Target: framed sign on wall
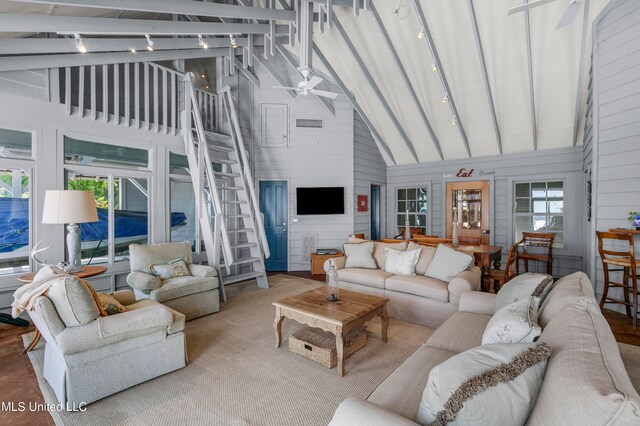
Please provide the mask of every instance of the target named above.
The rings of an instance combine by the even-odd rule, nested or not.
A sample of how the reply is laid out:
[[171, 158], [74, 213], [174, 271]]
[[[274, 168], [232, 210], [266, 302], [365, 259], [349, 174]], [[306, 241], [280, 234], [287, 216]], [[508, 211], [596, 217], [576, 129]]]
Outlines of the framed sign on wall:
[[368, 211], [368, 196], [366, 195], [358, 195], [357, 198], [357, 211], [360, 212], [364, 212]]

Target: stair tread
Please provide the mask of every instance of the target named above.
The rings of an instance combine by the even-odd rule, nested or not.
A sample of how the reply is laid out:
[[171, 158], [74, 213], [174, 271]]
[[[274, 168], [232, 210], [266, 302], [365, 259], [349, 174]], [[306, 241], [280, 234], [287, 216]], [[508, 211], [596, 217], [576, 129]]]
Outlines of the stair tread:
[[241, 248], [245, 248], [256, 247], [257, 245], [256, 243], [246, 242], [244, 243], [232, 244], [231, 247], [233, 249]]
[[266, 272], [250, 272], [236, 275], [226, 276], [222, 276], [221, 278], [223, 285], [236, 283], [266, 275]]
[[[248, 258], [238, 259], [234, 261], [232, 265], [231, 266], [235, 265], [239, 265], [256, 262], [262, 260], [258, 257], [250, 257]], [[226, 267], [226, 263], [221, 263], [220, 266], [221, 268]]]
[[237, 229], [227, 229], [227, 233], [232, 233], [249, 232], [253, 232], [253, 229], [251, 228], [241, 228]]
[[246, 201], [236, 200], [225, 200], [220, 202], [223, 204], [244, 204], [248, 203]]
[[247, 219], [251, 217], [250, 215], [246, 214], [239, 214], [235, 215], [225, 215], [226, 218], [247, 218]]
[[212, 162], [215, 163], [232, 165], [237, 164], [237, 162], [236, 160], [228, 159], [213, 159]]
[[215, 177], [216, 176], [231, 177], [240, 177], [240, 174], [236, 173], [218, 172], [214, 172]]
[[218, 189], [223, 190], [227, 190], [232, 191], [230, 190], [238, 191], [236, 190], [241, 190], [245, 189], [243, 187], [233, 186], [217, 186]]
[[234, 151], [234, 149], [226, 146], [217, 145], [213, 144], [207, 144], [208, 148], [213, 150], [225, 152], [230, 152]]

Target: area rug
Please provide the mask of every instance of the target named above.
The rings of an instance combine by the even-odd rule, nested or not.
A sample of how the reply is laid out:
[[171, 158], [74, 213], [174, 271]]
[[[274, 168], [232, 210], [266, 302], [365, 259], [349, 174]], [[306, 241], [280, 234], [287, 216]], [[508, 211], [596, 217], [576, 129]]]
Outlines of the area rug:
[[636, 391], [640, 394], [640, 347], [623, 343], [618, 343], [618, 345], [625, 368]]
[[[335, 368], [329, 369], [289, 352], [287, 337], [302, 326], [290, 319], [283, 322], [283, 344], [277, 350], [272, 326], [275, 312], [271, 302], [318, 287], [319, 282], [290, 276], [278, 275], [269, 278], [271, 289], [258, 289], [255, 282], [241, 283], [228, 289], [229, 301], [221, 305], [221, 312], [188, 322], [186, 328], [189, 363], [185, 368], [136, 386], [89, 405], [86, 412], [52, 413], [55, 422], [59, 425], [224, 425], [327, 425], [340, 401], [348, 397], [366, 398], [390, 373], [419, 347], [433, 333], [433, 329], [392, 319], [388, 331], [388, 343], [383, 343], [379, 337], [380, 321], [375, 319], [368, 323], [369, 339], [368, 344], [345, 361], [345, 377], [339, 378]], [[40, 347], [29, 354], [46, 402], [57, 403], [53, 392], [42, 376], [44, 349]]]

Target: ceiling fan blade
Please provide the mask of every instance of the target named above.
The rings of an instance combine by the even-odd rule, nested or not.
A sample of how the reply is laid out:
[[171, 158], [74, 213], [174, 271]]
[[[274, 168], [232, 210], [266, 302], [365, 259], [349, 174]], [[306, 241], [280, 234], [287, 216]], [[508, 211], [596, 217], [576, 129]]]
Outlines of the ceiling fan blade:
[[567, 26], [574, 22], [580, 8], [582, 1], [572, 0], [567, 7], [558, 24], [555, 29], [558, 29]]
[[297, 87], [293, 87], [277, 86], [272, 86], [273, 89], [278, 89], [293, 90], [297, 91], [298, 89]]
[[312, 89], [322, 82], [323, 80], [322, 78], [317, 76], [313, 76], [306, 85], [307, 89]]
[[325, 91], [313, 89], [309, 92], [318, 96], [321, 96], [333, 99], [337, 98], [338, 94], [336, 93]]
[[537, 1], [531, 2], [516, 6], [509, 9], [508, 14], [509, 15], [527, 10], [536, 7], [540, 6], [544, 4], [549, 3], [556, 0], [539, 0]]

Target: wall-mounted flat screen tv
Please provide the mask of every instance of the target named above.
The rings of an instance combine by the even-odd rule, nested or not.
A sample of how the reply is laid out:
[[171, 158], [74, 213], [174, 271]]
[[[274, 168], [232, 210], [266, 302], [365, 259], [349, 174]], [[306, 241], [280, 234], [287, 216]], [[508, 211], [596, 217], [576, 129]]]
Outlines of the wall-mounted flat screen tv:
[[344, 187], [296, 187], [297, 203], [297, 215], [321, 215], [344, 214]]

